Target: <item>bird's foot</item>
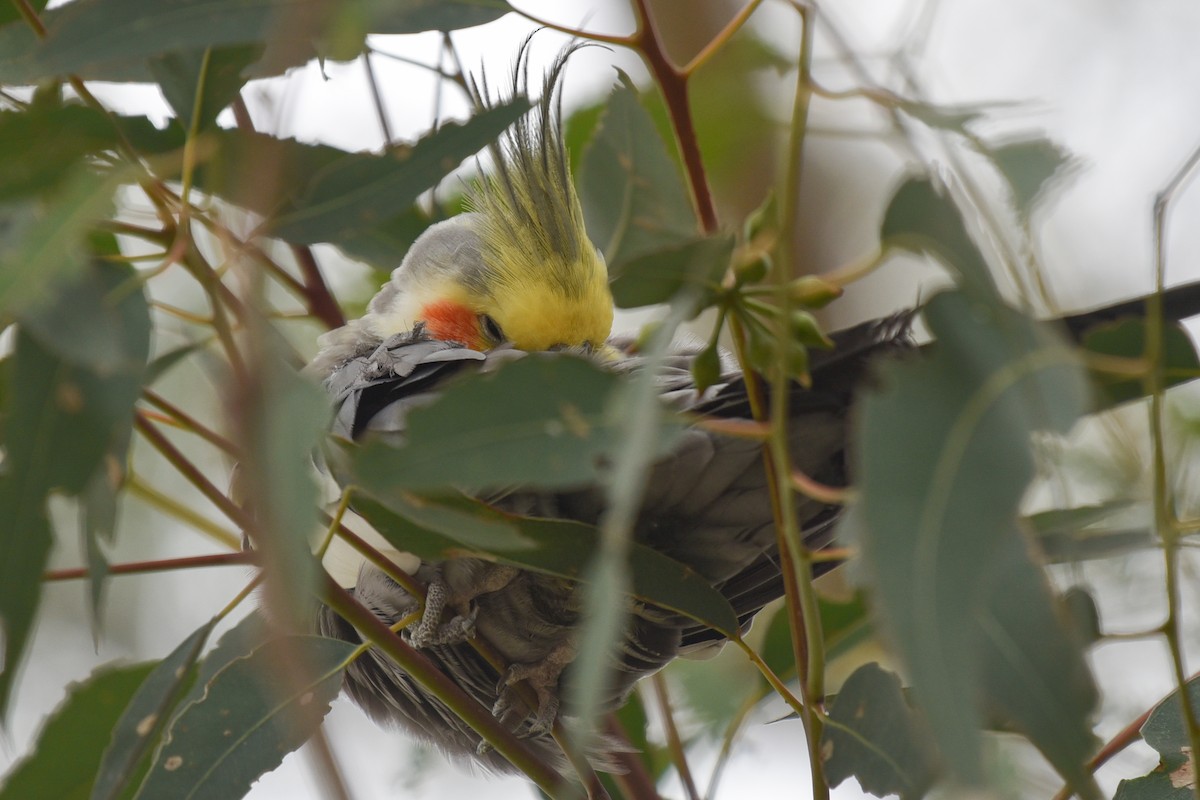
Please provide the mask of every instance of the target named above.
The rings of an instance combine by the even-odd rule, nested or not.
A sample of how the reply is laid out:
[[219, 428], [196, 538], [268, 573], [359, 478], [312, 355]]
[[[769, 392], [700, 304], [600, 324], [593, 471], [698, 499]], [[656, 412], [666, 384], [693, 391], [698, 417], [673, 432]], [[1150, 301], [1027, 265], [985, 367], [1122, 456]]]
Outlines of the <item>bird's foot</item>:
[[560, 705], [559, 684], [563, 669], [575, 658], [576, 650], [572, 642], [566, 642], [553, 649], [546, 657], [537, 662], [513, 664], [508, 668], [497, 686], [498, 698], [492, 710], [494, 716], [505, 721], [513, 709], [528, 707], [516, 686], [525, 681], [536, 697], [536, 709], [523, 736], [537, 736], [550, 732], [557, 718]]
[[449, 589], [439, 577], [429, 584], [427, 589], [425, 605], [420, 622], [409, 632], [409, 643], [415, 648], [419, 649], [433, 646], [458, 644], [474, 637], [478, 608], [472, 608], [469, 612], [455, 616], [447, 622], [442, 623], [442, 613], [451, 600]]

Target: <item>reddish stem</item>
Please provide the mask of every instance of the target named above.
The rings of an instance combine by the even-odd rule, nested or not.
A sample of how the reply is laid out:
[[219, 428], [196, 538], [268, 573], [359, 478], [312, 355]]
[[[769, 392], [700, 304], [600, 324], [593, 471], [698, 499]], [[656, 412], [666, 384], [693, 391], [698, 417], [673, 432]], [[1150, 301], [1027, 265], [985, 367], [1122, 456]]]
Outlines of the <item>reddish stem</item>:
[[[257, 565], [256, 555], [252, 552], [234, 552], [168, 559], [108, 565], [107, 572], [114, 575], [147, 573], [199, 567]], [[60, 581], [82, 579], [88, 577], [90, 573], [88, 568], [80, 567], [47, 571], [43, 576], [42, 581]]]

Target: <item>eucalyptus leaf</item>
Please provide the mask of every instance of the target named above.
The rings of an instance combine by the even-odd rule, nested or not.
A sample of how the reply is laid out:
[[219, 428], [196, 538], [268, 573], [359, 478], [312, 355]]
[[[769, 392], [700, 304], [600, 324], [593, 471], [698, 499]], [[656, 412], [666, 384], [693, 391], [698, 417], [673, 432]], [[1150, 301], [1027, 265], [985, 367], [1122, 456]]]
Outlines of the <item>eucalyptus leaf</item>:
[[[637, 257], [681, 245], [696, 238], [697, 223], [676, 163], [672, 159], [647, 112], [640, 104], [636, 88], [628, 77], [621, 72], [620, 84], [611, 97], [597, 128], [585, 150], [578, 180], [581, 201], [589, 234], [606, 259], [611, 275], [620, 279]], [[640, 263], [643, 269], [653, 269], [653, 260]]]
[[67, 697], [45, 722], [30, 755], [14, 767], [0, 785], [0, 800], [31, 800], [35, 798], [53, 798], [57, 800], [86, 800], [96, 776], [109, 735], [130, 698], [151, 672], [152, 663], [120, 667], [106, 666], [97, 670], [85, 681], [69, 687]]
[[159, 736], [166, 726], [171, 711], [196, 677], [195, 665], [217, 621], [213, 619], [190, 635], [165, 658], [156, 665], [139, 686], [115, 724], [89, 796], [90, 800], [117, 800], [128, 786], [133, 785], [147, 765], [143, 763], [158, 743]]
[[[857, 458], [862, 491], [860, 535], [866, 564], [876, 581], [879, 616], [907, 665], [914, 691], [948, 765], [966, 784], [982, 784], [980, 696], [1010, 697], [1019, 685], [1032, 698], [1045, 696], [1044, 687], [1067, 687], [1057, 702], [1062, 718], [1056, 742], [1044, 738], [1044, 721], [1034, 708], [1014, 707], [1015, 721], [1070, 780], [1081, 780], [1081, 767], [1092, 746], [1088, 719], [1095, 693], [1078, 645], [1066, 628], [1015, 524], [1018, 505], [1034, 473], [1029, 438], [1036, 431], [1065, 431], [1089, 405], [1082, 372], [1070, 350], [1042, 326], [999, 304], [986, 305], [956, 294], [939, 294], [929, 303], [924, 316], [937, 341], [923, 359], [885, 366], [879, 390], [864, 397]], [[1040, 647], [1047, 635], [1055, 637], [1055, 653], [1029, 658], [1029, 647]], [[1019, 580], [1033, 581], [1027, 588], [1000, 590]]]
[[857, 669], [844, 683], [829, 712], [830, 720], [823, 729], [821, 745], [826, 776], [831, 786], [836, 786], [848, 778], [855, 777], [863, 790], [878, 797], [896, 794], [903, 800], [917, 800], [925, 796], [937, 775], [935, 751], [923, 720], [907, 703], [898, 677], [875, 663], [868, 663]]
[[[1149, 775], [1131, 780], [1122, 780], [1113, 800], [1187, 800], [1194, 797], [1196, 781], [1195, 756], [1192, 750], [1182, 706], [1184, 694], [1177, 690], [1158, 704], [1142, 726], [1141, 732], [1143, 740], [1160, 754], [1160, 763]], [[1200, 678], [1193, 678], [1186, 683], [1186, 696], [1195, 713], [1200, 714]]]
[[[424, 490], [452, 485], [465, 490], [480, 490], [515, 485], [532, 485], [550, 488], [580, 486], [602, 480], [610, 474], [620, 421], [609, 412], [608, 401], [623, 379], [585, 359], [530, 354], [492, 373], [471, 375], [449, 386], [432, 404], [411, 411], [406, 442], [399, 447], [380, 440], [370, 440], [352, 456], [355, 482], [375, 494], [384, 495], [397, 489]], [[654, 452], [664, 454], [673, 441], [667, 433]], [[669, 418], [660, 405], [657, 413]]]
[[320, 724], [341, 687], [343, 665], [355, 647], [343, 641], [312, 636], [293, 636], [272, 640], [244, 658], [233, 661], [206, 683], [204, 696], [184, 708], [172, 722], [165, 741], [136, 796], [138, 800], [175, 800], [185, 797], [195, 800], [223, 800], [243, 796], [258, 777], [278, 766], [284, 756], [304, 743]]

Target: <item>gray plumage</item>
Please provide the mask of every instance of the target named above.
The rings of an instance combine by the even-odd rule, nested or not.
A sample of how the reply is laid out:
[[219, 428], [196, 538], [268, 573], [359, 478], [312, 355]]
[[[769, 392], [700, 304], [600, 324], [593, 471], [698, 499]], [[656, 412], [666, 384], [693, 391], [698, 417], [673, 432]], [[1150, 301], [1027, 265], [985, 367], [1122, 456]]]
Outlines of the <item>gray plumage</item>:
[[[466, 557], [422, 564], [416, 575], [445, 595], [446, 607], [468, 612], [446, 621], [439, 609], [403, 634], [474, 698], [495, 712], [549, 763], [564, 766], [560, 750], [548, 732], [571, 674], [574, 640], [580, 612], [579, 586], [562, 579]], [[652, 467], [634, 538], [694, 569], [728, 598], [745, 627], [763, 606], [783, 593], [770, 500], [759, 443], [691, 427], [671, 454]], [[362, 341], [358, 352], [340, 354], [324, 378], [335, 407], [334, 432], [351, 439], [376, 434], [402, 441], [408, 413], [436, 396], [442, 383], [465, 369], [488, 369], [524, 354], [505, 347], [484, 353], [424, 337], [420, 327], [382, 342]], [[872, 356], [909, 349], [908, 314], [837, 333], [835, 351], [814, 354], [811, 389], [793, 388], [790, 434], [795, 467], [832, 486], [846, 484], [847, 408]], [[397, 723], [453, 756], [471, 757], [494, 771], [512, 770], [505, 758], [481, 746], [480, 737], [380, 652], [374, 649], [347, 670], [346, 687], [351, 696], [377, 720]], [[613, 683], [602, 705], [603, 711], [620, 707], [637, 681], [682, 655], [694, 655], [721, 644], [722, 636], [681, 616], [629, 599], [630, 623], [617, 649]], [[750, 417], [741, 374], [729, 372], [701, 398], [696, 395], [689, 370], [694, 350], [669, 357], [658, 377], [663, 400], [694, 414], [730, 419]], [[511, 491], [489, 500], [516, 513], [597, 523], [604, 509], [604, 492], [596, 486], [567, 492]], [[418, 607], [416, 600], [369, 563], [360, 571], [354, 595], [389, 625]], [[801, 496], [796, 507], [810, 548], [828, 545], [839, 509]], [[512, 666], [508, 676], [497, 675], [464, 638], [472, 628]], [[318, 623], [320, 633], [358, 642], [358, 633], [328, 608], [320, 609]], [[507, 682], [514, 679], [526, 679], [539, 695], [539, 709], [526, 709]], [[611, 769], [615, 765], [602, 749], [590, 755], [598, 768]], [[641, 360], [629, 355], [614, 366], [624, 371], [639, 368]], [[613, 341], [618, 350], [628, 350], [630, 341]]]

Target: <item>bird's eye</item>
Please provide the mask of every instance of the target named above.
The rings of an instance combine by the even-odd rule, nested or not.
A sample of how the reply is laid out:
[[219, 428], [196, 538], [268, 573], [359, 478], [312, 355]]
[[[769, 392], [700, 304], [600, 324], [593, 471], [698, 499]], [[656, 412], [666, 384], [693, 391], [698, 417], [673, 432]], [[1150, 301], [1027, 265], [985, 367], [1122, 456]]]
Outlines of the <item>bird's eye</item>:
[[505, 341], [503, 331], [499, 325], [490, 315], [482, 314], [479, 319], [482, 332], [491, 340], [498, 343]]

